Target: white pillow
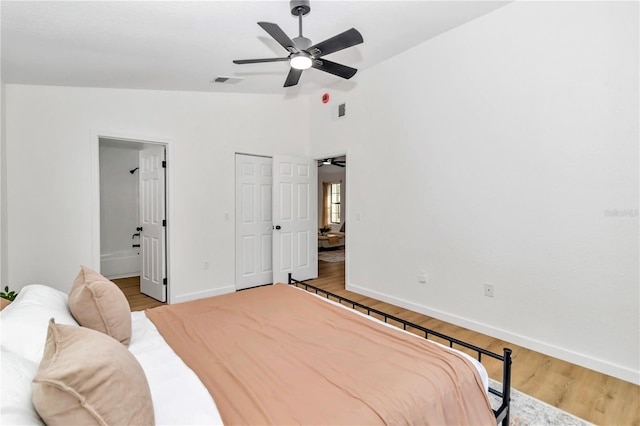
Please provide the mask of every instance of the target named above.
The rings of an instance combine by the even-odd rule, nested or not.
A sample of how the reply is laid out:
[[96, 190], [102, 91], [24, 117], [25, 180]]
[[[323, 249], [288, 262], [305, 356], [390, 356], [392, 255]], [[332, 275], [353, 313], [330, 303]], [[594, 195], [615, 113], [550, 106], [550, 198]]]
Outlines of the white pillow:
[[11, 425], [30, 425], [43, 424], [35, 409], [32, 403], [32, 381], [35, 376], [38, 369], [38, 364], [31, 361], [12, 352], [2, 349], [0, 354], [1, 360], [0, 377], [0, 387], [2, 394], [0, 409], [0, 424]]
[[66, 294], [56, 289], [41, 284], [32, 284], [22, 288], [14, 301], [0, 312], [0, 342], [2, 347], [35, 363], [39, 364], [42, 359], [49, 321], [53, 317], [58, 324], [79, 325], [69, 311]]

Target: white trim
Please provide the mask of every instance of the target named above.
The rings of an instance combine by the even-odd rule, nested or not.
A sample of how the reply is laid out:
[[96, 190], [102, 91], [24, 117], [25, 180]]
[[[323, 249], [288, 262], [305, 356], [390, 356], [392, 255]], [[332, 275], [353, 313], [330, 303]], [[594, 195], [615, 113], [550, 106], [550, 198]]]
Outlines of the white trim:
[[271, 155], [261, 155], [248, 153], [240, 152], [235, 152], [235, 155], [240, 155], [256, 157], [265, 158], [273, 158], [273, 156]]
[[344, 286], [347, 290], [388, 303], [462, 327], [520, 346], [590, 369], [618, 378], [625, 381], [640, 385], [640, 371], [635, 371], [629, 368], [600, 359], [594, 358], [584, 354], [572, 351], [488, 325], [442, 311], [434, 309], [386, 294], [375, 291], [353, 284], [348, 283]]
[[212, 290], [201, 291], [197, 292], [189, 293], [177, 296], [175, 298], [171, 303], [178, 303], [201, 299], [204, 298], [217, 296], [231, 293], [236, 292], [235, 285], [226, 285], [226, 286]]

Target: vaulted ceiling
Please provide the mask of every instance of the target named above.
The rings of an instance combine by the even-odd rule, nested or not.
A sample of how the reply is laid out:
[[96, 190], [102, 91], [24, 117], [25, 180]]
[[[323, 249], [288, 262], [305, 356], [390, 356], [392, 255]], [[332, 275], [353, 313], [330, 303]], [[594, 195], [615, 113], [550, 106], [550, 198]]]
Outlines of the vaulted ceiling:
[[[5, 83], [141, 89], [280, 94], [295, 95], [329, 87], [337, 81], [338, 77], [313, 69], [305, 70], [298, 86], [282, 88], [290, 65], [286, 62], [238, 65], [232, 63], [233, 59], [265, 58], [287, 56], [287, 52], [256, 24], [259, 20], [276, 23], [292, 38], [298, 36], [298, 19], [290, 13], [289, 1], [1, 1], [1, 21], [2, 79]], [[303, 35], [317, 43], [353, 27], [363, 33], [363, 44], [329, 55], [326, 59], [354, 67], [361, 72], [399, 53], [503, 6], [508, 1], [345, 1], [311, 0], [311, 11], [303, 20]], [[236, 84], [212, 82], [218, 76], [240, 78]], [[357, 85], [358, 73], [349, 81]]]

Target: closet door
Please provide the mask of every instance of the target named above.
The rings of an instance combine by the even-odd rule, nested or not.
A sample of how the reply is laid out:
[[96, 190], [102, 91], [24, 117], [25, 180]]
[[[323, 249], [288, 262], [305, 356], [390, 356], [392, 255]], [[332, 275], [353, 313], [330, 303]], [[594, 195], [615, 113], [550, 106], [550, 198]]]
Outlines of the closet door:
[[317, 167], [315, 161], [307, 159], [279, 156], [273, 156], [273, 282], [287, 282], [288, 273], [292, 273], [293, 278], [300, 280], [316, 278], [318, 273], [317, 256]]
[[273, 276], [272, 257], [272, 158], [236, 154], [236, 289], [243, 289], [260, 285], [272, 283]]

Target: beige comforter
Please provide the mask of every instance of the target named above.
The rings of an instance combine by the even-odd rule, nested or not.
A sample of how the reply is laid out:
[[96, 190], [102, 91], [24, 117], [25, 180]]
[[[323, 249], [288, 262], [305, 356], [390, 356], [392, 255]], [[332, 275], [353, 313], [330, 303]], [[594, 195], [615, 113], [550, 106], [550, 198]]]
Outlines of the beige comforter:
[[476, 368], [462, 356], [427, 341], [380, 324], [294, 288], [279, 284], [196, 301], [155, 308], [146, 312], [170, 346], [200, 378], [214, 398], [225, 424], [320, 424], [327, 425], [416, 424], [495, 425], [495, 420]]

